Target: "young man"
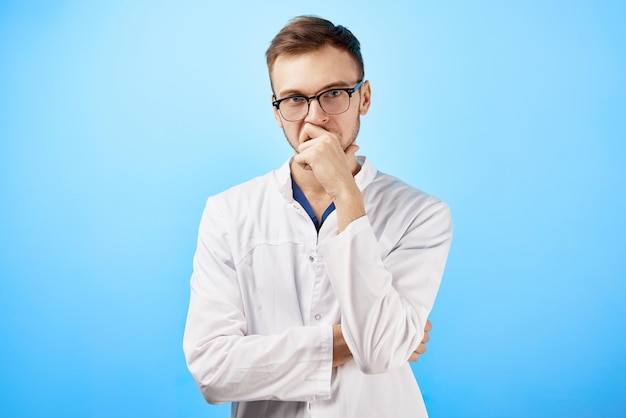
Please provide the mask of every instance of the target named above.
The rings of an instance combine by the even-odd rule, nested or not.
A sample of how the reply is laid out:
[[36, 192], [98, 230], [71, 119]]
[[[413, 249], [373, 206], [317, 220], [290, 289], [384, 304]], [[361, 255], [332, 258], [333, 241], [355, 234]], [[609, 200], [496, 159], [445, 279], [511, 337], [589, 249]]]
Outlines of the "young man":
[[428, 415], [409, 363], [425, 350], [429, 326], [428, 319], [442, 276], [453, 232], [447, 204], [377, 170], [367, 158], [355, 156], [360, 116], [367, 114], [371, 101], [371, 87], [364, 74], [359, 42], [348, 29], [314, 17], [299, 17], [290, 22], [273, 40], [267, 52], [275, 118], [295, 153], [281, 168], [209, 198], [201, 220], [184, 342], [187, 364], [208, 403], [232, 402], [232, 417], [419, 417]]

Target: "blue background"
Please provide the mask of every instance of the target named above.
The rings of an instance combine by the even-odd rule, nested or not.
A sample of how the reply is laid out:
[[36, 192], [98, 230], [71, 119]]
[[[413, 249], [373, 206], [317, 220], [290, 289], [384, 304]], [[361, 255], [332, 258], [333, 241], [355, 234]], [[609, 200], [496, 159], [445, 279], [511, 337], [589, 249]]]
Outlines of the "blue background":
[[432, 417], [626, 417], [626, 287], [625, 226], [626, 3], [619, 1], [554, 1], [394, 2], [320, 1], [304, 6], [301, 2], [115, 1], [2, 1], [0, 7], [0, 414], [4, 417], [227, 417], [228, 406], [207, 406], [183, 363], [182, 338], [197, 229], [206, 197], [281, 165], [291, 151], [273, 119], [264, 53], [273, 35], [295, 14], [317, 14], [349, 27], [361, 39], [367, 75], [373, 86], [373, 106], [362, 122], [360, 146], [378, 167], [450, 203], [455, 223], [455, 238], [432, 319], [434, 326], [428, 352], [414, 367]]

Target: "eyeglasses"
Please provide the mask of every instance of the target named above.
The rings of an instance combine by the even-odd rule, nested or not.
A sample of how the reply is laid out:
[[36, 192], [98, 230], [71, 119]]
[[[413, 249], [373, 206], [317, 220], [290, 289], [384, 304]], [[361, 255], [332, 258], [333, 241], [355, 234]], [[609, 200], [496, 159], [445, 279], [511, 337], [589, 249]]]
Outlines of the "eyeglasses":
[[317, 95], [308, 97], [301, 95], [296, 95], [273, 101], [272, 104], [277, 108], [281, 115], [286, 121], [295, 122], [305, 119], [308, 114], [310, 108], [310, 104], [313, 99], [317, 100], [322, 110], [329, 115], [336, 115], [346, 112], [350, 106], [350, 100], [353, 93], [360, 88], [364, 82], [363, 78], [354, 88], [335, 88], [324, 91]]

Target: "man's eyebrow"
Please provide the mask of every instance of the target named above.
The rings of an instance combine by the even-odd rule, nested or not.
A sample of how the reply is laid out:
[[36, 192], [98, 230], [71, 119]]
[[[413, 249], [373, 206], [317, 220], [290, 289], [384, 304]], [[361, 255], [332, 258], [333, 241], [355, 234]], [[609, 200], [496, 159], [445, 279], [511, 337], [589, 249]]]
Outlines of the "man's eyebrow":
[[[316, 94], [318, 94], [329, 89], [336, 88], [349, 88], [354, 87], [345, 82], [339, 81], [337, 82], [329, 83], [321, 87]], [[296, 95], [299, 96], [309, 96], [300, 90], [296, 89], [287, 89], [279, 93], [280, 97], [287, 97]]]

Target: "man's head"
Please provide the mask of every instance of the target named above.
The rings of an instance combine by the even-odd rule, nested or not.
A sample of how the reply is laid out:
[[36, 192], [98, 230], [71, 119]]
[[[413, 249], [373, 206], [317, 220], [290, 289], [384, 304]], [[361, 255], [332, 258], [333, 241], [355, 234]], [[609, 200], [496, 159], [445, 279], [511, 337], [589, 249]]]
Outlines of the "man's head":
[[[282, 128], [291, 146], [297, 151], [301, 143], [311, 139], [309, 132], [311, 126], [317, 126], [333, 134], [339, 141], [344, 150], [354, 143], [360, 127], [360, 115], [365, 115], [369, 109], [371, 93], [369, 81], [363, 80], [364, 72], [359, 42], [350, 31], [342, 26], [337, 26], [326, 20], [315, 17], [298, 17], [293, 20], [277, 34], [267, 52], [267, 60], [273, 94], [274, 113], [278, 126]], [[297, 104], [304, 105], [303, 112], [284, 112], [289, 108]], [[340, 109], [335, 104], [337, 100], [346, 105]]]
[[346, 27], [334, 24], [328, 20], [313, 16], [300, 16], [291, 20], [273, 39], [266, 53], [266, 58], [271, 82], [273, 87], [272, 71], [276, 60], [281, 55], [293, 56], [317, 51], [329, 45], [348, 53], [354, 60], [359, 72], [358, 78], [362, 79], [364, 75], [364, 66], [358, 39]]

